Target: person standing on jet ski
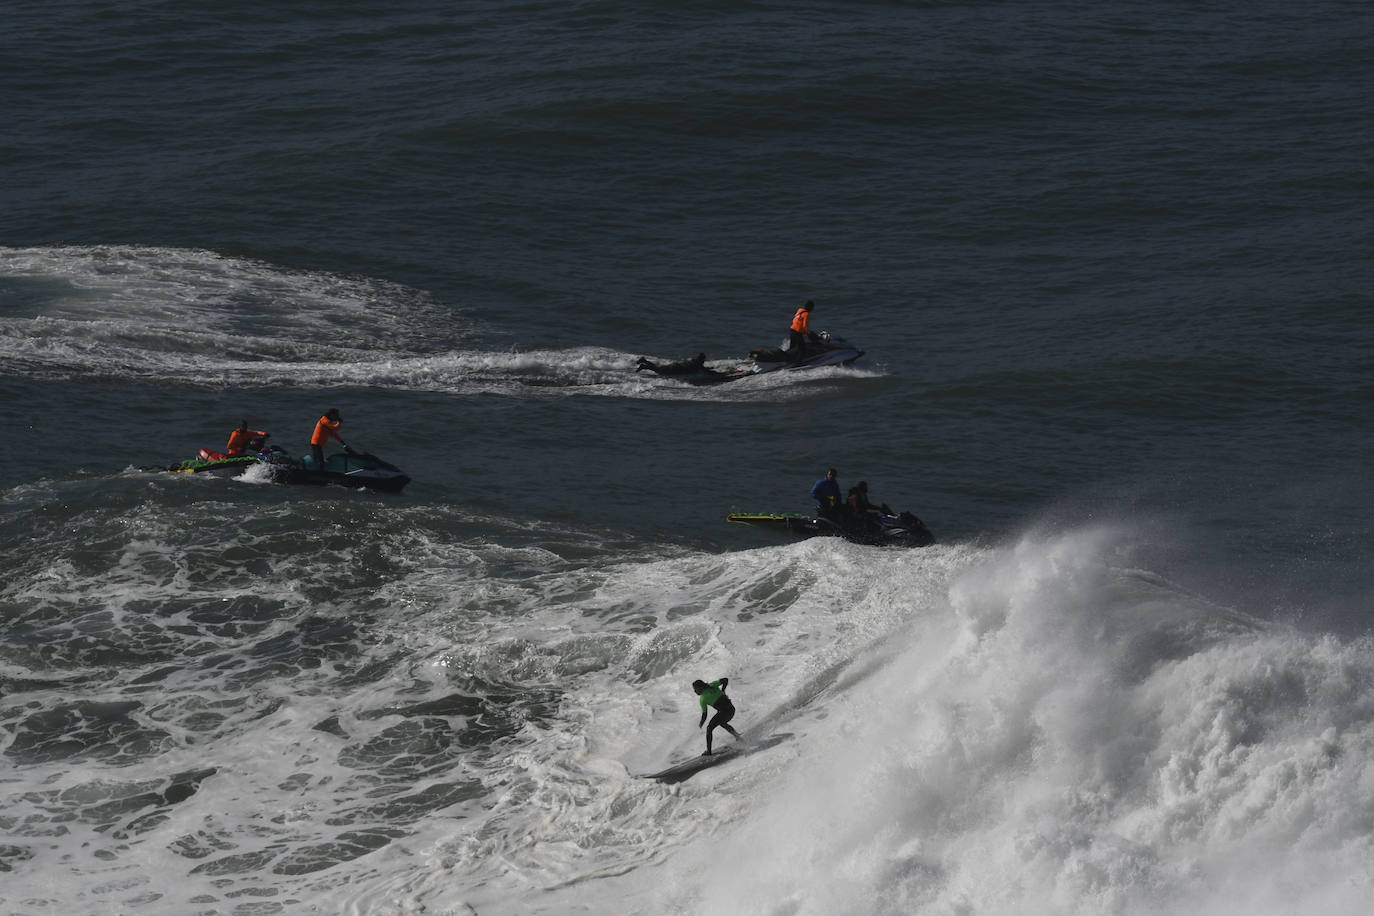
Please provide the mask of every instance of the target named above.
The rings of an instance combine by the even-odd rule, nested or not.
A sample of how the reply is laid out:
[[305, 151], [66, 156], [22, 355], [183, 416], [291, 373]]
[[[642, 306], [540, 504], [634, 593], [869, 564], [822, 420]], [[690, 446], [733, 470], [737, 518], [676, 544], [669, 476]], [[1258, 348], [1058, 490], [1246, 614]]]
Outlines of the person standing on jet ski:
[[838, 516], [843, 507], [841, 490], [837, 478], [837, 470], [833, 467], [828, 470], [826, 477], [819, 480], [814, 484], [811, 490], [811, 497], [816, 500], [818, 515], [839, 522], [843, 521]]
[[346, 451], [352, 451], [337, 432], [342, 423], [340, 412], [335, 408], [331, 408], [318, 420], [311, 438], [311, 449], [317, 470], [324, 470], [325, 464], [323, 449], [331, 437], [339, 442]]
[[245, 455], [247, 449], [251, 446], [256, 450], [261, 450], [269, 433], [259, 430], [250, 430], [246, 419], [241, 421], [241, 426], [232, 431], [226, 447], [226, 456], [237, 457]]
[[804, 355], [807, 342], [815, 339], [815, 335], [809, 328], [810, 313], [814, 307], [814, 301], [808, 300], [799, 308], [795, 314], [790, 328], [788, 354], [792, 362], [800, 361]]

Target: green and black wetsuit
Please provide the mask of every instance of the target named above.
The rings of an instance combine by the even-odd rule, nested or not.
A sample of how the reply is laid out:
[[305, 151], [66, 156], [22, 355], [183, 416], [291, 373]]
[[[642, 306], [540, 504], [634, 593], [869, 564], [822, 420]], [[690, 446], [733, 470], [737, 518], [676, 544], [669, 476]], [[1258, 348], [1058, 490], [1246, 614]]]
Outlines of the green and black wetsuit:
[[712, 754], [713, 730], [719, 725], [738, 739], [739, 735], [728, 723], [735, 714], [735, 709], [729, 697], [725, 695], [725, 685], [728, 679], [721, 679], [710, 683], [699, 695], [703, 722], [709, 709], [714, 708], [715, 712], [707, 726], [706, 734], [707, 754]]

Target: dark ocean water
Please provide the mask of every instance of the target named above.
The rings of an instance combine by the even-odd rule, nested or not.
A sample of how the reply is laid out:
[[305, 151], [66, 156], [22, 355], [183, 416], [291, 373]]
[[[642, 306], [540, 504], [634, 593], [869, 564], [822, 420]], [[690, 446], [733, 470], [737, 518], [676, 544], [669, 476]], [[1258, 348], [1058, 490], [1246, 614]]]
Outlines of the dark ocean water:
[[[1373, 842], [1374, 651], [1368, 643], [1374, 498], [1365, 458], [1373, 445], [1374, 14], [1364, 3], [918, 3], [11, 3], [0, 45], [0, 514], [0, 912], [1222, 913], [1364, 912]], [[343, 411], [345, 438], [402, 466], [414, 481], [398, 496], [146, 472], [219, 447], [242, 417], [296, 454], [329, 406]], [[782, 539], [723, 521], [729, 507], [807, 512], [809, 485], [828, 468], [926, 519], [941, 543], [911, 552]], [[801, 301], [816, 300], [813, 322], [867, 351], [852, 367], [780, 374], [704, 389], [634, 373], [635, 359], [706, 355], [721, 368], [780, 341]], [[723, 675], [761, 750], [670, 789], [632, 776], [699, 749], [690, 680]]]

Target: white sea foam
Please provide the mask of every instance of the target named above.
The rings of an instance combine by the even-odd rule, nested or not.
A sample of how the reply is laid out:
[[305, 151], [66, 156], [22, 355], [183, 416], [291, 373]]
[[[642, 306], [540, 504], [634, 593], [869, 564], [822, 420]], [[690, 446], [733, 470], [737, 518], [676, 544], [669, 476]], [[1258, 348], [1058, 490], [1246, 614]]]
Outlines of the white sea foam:
[[[527, 397], [586, 395], [674, 400], [773, 400], [794, 397], [809, 383], [857, 377], [852, 370], [833, 368], [800, 373], [774, 373], [721, 386], [699, 387], [634, 371], [636, 354], [600, 347], [495, 351], [473, 348], [474, 325], [453, 308], [439, 308], [427, 293], [383, 281], [285, 269], [199, 250], [106, 246], [0, 249], [0, 275], [43, 284], [41, 292], [30, 291], [0, 318], [0, 357], [11, 371], [40, 378], [104, 377], [210, 386], [357, 386], [470, 394], [518, 392]], [[712, 365], [732, 368], [747, 361], [713, 360]]]
[[[1374, 656], [1370, 646], [1273, 628], [1181, 592], [1155, 576], [1119, 564], [1114, 534], [1091, 532], [992, 551], [877, 555], [814, 543], [769, 560], [812, 571], [815, 582], [776, 619], [706, 612], [710, 631], [676, 634], [683, 653], [670, 671], [630, 686], [621, 681], [635, 654], [578, 693], [585, 708], [517, 768], [528, 786], [485, 844], [479, 831], [445, 844], [448, 882], [473, 874], [468, 900], [481, 912], [558, 912], [584, 906], [612, 912], [751, 913], [1139, 913], [1364, 911], [1371, 871], [1370, 747], [1374, 737]], [[604, 769], [603, 758], [629, 763], [629, 773], [691, 749], [696, 708], [681, 683], [697, 675], [731, 674], [742, 726], [759, 721], [788, 740], [676, 787], [646, 786]], [[432, 889], [436, 902], [456, 899], [451, 885]], [[498, 876], [483, 865], [494, 855], [503, 863]], [[648, 650], [671, 625], [635, 650]]]
[[736, 913], [1221, 913], [1364, 912], [1369, 894], [1374, 730], [1374, 655], [1366, 642], [1347, 644], [1260, 625], [1109, 562], [1111, 539], [1101, 532], [1021, 544], [973, 563], [952, 579], [945, 607], [931, 607], [893, 634], [873, 675], [827, 700], [833, 714], [807, 731], [803, 754], [773, 782], [732, 800], [748, 809], [663, 869], [669, 881], [657, 899], [665, 911]]
[[[433, 534], [420, 516], [318, 565], [272, 554], [276, 518], [257, 518], [235, 549], [244, 575], [182, 543], [172, 516], [142, 519], [113, 568], [96, 579], [69, 565], [55, 577], [35, 571], [10, 600], [46, 600], [79, 609], [101, 584], [104, 616], [70, 621], [77, 648], [83, 625], [111, 628], [150, 656], [145, 668], [73, 699], [56, 686], [25, 693], [42, 707], [82, 709], [86, 730], [141, 728], [153, 742], [139, 759], [33, 759], [11, 772], [4, 818], [12, 868], [0, 897], [168, 913], [259, 898], [291, 910], [299, 900], [335, 912], [462, 912], [893, 913], [1042, 913], [1361, 912], [1371, 875], [1374, 652], [1366, 642], [1304, 635], [1219, 608], [1131, 565], [1120, 532], [1090, 531], [993, 548], [947, 546], [888, 552], [828, 540], [722, 555], [689, 553], [572, 564], [550, 551]], [[727, 676], [752, 753], [672, 786], [636, 777], [702, 748], [692, 678]], [[376, 552], [394, 557], [393, 576], [378, 588], [356, 588], [339, 575]], [[205, 606], [238, 600], [265, 611], [222, 629], [202, 617]], [[158, 662], [163, 641], [182, 632], [185, 658]], [[330, 606], [312, 602], [320, 574], [332, 576]], [[171, 805], [157, 800], [194, 778], [197, 791]], [[12, 746], [35, 728], [33, 721], [6, 733]], [[310, 648], [351, 645], [359, 657]], [[55, 873], [69, 890], [44, 889]]]

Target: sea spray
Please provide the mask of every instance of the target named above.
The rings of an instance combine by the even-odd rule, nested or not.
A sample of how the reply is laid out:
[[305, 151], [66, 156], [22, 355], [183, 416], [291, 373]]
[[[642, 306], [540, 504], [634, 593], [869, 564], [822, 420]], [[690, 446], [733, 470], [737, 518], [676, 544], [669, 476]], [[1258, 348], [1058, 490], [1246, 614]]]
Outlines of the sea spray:
[[669, 898], [681, 912], [766, 913], [1090, 913], [1363, 912], [1370, 888], [1374, 815], [1368, 786], [1374, 779], [1374, 646], [1266, 625], [1177, 590], [1158, 577], [1114, 563], [1120, 535], [1100, 530], [1022, 542], [990, 553], [952, 579], [946, 607], [891, 634], [904, 644], [878, 674], [827, 700], [831, 715], [807, 731], [802, 754], [773, 784], [740, 801], [751, 809], [698, 848]]

